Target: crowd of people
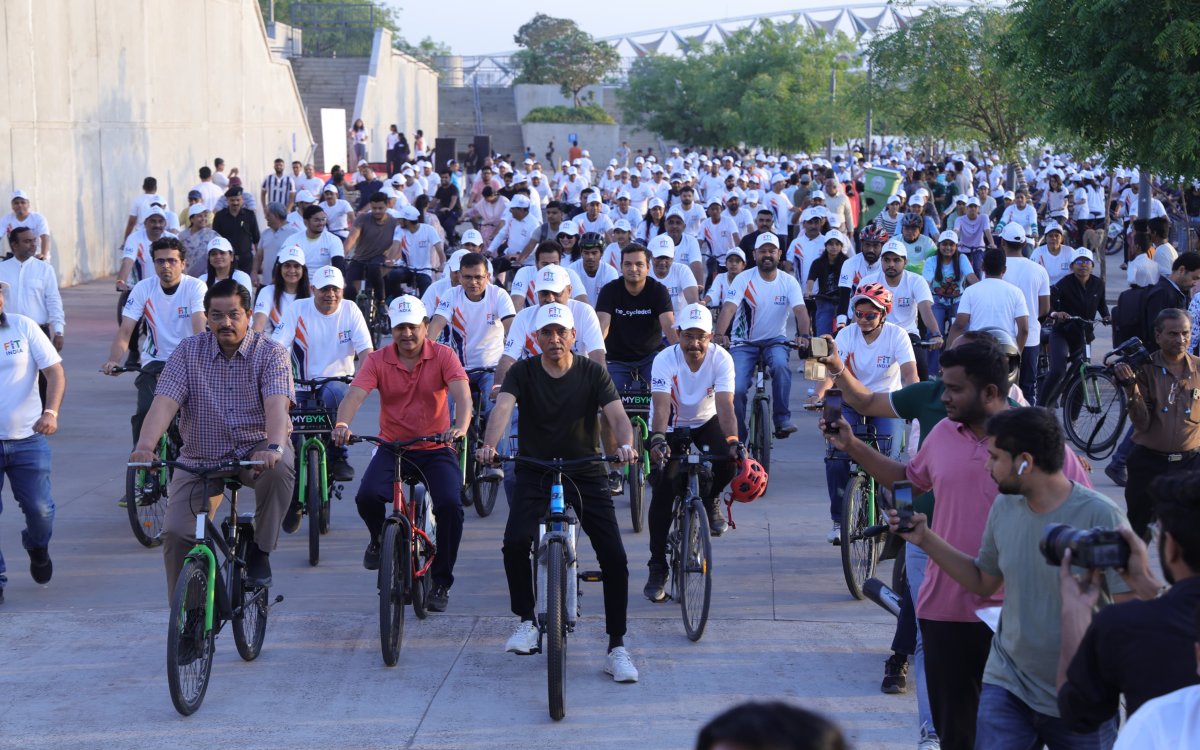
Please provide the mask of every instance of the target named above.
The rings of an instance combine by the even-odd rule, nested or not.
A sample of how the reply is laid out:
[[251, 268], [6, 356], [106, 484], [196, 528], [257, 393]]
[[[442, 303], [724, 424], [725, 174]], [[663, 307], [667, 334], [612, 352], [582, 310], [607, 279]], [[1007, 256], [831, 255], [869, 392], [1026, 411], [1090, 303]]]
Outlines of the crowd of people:
[[[365, 160], [365, 132], [349, 132], [358, 151], [354, 174], [277, 159], [255, 193], [220, 159], [200, 168], [183, 210], [174, 212], [151, 176], [131, 205], [117, 268], [118, 320], [103, 373], [138, 368], [130, 461], [149, 461], [161, 436], [177, 424], [182, 460], [198, 465], [251, 457], [263, 465], [243, 477], [259, 498], [247, 572], [253, 583], [269, 584], [275, 539], [300, 525], [288, 411], [306, 380], [335, 377], [307, 394], [334, 415], [329, 467], [334, 480], [351, 482], [350, 423], [374, 390], [379, 393], [379, 435], [390, 441], [439, 436], [411, 447], [405, 459], [427, 486], [439, 534], [428, 609], [447, 610], [463, 523], [458, 453], [478, 402], [488, 418], [477, 460], [490, 467], [513, 447], [534, 458], [612, 457], [613, 464], [570, 470], [566, 491], [603, 569], [607, 672], [618, 682], [636, 682], [639, 674], [625, 642], [630, 567], [614, 509], [628, 464], [639, 460], [621, 395], [649, 392], [652, 487], [645, 597], [666, 600], [666, 542], [683, 432], [729, 457], [714, 463], [701, 492], [713, 537], [728, 530], [720, 499], [764, 472], [747, 452], [747, 397], [758, 365], [770, 375], [773, 438], [783, 441], [798, 431], [791, 412], [794, 365], [810, 357], [826, 368], [807, 399], [816, 408], [833, 392], [844, 398], [840, 418], [823, 419], [831, 545], [841, 543], [842, 501], [853, 460], [888, 488], [907, 481], [918, 495], [911, 518], [890, 510], [891, 531], [904, 539], [907, 579], [882, 691], [917, 692], [920, 748], [1182, 747], [1166, 738], [1198, 736], [1195, 722], [1200, 554], [1200, 384], [1199, 253], [1174, 247], [1166, 204], [1193, 206], [1195, 185], [1176, 195], [1157, 184], [1148, 220], [1136, 219], [1140, 174], [1048, 151], [1015, 172], [985, 152], [933, 156], [889, 145], [873, 168], [852, 152], [829, 160], [802, 154], [674, 148], [661, 159], [623, 149], [605, 164], [576, 143], [561, 164], [479, 155], [435, 167], [425, 156], [423, 136], [389, 135], [389, 177]], [[50, 449], [65, 386], [60, 356], [66, 321], [50, 257], [49, 229], [19, 189], [1, 225], [12, 256], [0, 263], [4, 470], [28, 524], [23, 538], [36, 582], [51, 580]], [[1069, 358], [1091, 340], [1095, 320], [1142, 340], [1146, 360], [1115, 367], [1133, 426], [1104, 472], [1125, 491], [1125, 510], [1093, 488], [1089, 468], [1071, 449], [1053, 412]], [[538, 644], [529, 557], [548, 498], [541, 473], [521, 463], [489, 469], [502, 477], [509, 506], [502, 549], [515, 627], [506, 650], [528, 655]], [[1036, 548], [1047, 523], [1118, 530], [1129, 562], [1086, 569], [1047, 565]], [[362, 472], [355, 501], [365, 529], [364, 568], [378, 569], [381, 531], [396, 467], [381, 451]], [[173, 500], [162, 534], [168, 594], [193, 539], [190, 507]], [[1128, 291], [1113, 305], [1097, 262], [1112, 234], [1127, 248]], [[897, 190], [873, 205], [863, 191], [867, 168], [889, 170]], [[220, 483], [177, 471], [168, 496], [187, 497], [197, 482]], [[385, 317], [391, 340], [373, 339], [371, 309]], [[1158, 545], [1165, 587], [1150, 568], [1146, 544]], [[703, 747], [744, 746], [714, 733]], [[854, 436], [860, 423], [872, 429], [873, 444]], [[1129, 725], [1116, 734], [1122, 695]], [[999, 624], [979, 615], [995, 607]]]

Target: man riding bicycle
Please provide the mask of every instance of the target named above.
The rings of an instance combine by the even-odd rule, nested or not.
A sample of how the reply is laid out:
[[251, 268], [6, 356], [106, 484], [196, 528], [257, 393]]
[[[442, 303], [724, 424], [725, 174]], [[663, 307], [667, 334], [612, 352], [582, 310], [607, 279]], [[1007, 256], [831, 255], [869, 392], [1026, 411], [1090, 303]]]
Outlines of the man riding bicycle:
[[386, 255], [392, 244], [399, 222], [388, 213], [388, 196], [380, 191], [369, 198], [369, 211], [355, 220], [350, 234], [345, 243], [345, 252], [348, 259], [346, 272], [347, 296], [356, 300], [358, 293], [358, 283], [365, 280], [366, 287], [372, 290], [377, 303], [382, 305], [385, 298], [383, 275], [383, 265]]
[[433, 283], [432, 269], [441, 267], [444, 261], [443, 242], [433, 227], [422, 221], [420, 212], [412, 206], [406, 206], [400, 210], [400, 218], [387, 257], [396, 267], [388, 273], [385, 281], [390, 296], [399, 296], [401, 284], [410, 283], [416, 288], [418, 297]]

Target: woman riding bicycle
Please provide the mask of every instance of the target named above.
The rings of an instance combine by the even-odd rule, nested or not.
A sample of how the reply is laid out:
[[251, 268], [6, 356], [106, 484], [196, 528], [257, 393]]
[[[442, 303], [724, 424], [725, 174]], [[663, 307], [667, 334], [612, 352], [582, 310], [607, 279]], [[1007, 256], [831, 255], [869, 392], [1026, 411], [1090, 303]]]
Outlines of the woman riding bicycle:
[[252, 330], [259, 332], [273, 333], [280, 323], [284, 314], [290, 305], [297, 300], [310, 297], [311, 291], [305, 255], [302, 249], [296, 245], [292, 245], [282, 250], [272, 270], [272, 283], [262, 288], [259, 292], [255, 303]]
[[[957, 232], [947, 229], [938, 236], [937, 256], [926, 261], [923, 268], [923, 276], [929, 284], [933, 298], [932, 309], [940, 331], [948, 331], [956, 318], [960, 299], [964, 288], [978, 281], [970, 262], [959, 249]], [[928, 371], [932, 375], [939, 373], [940, 350], [929, 351]]]
[[1071, 275], [1065, 276], [1051, 287], [1051, 310], [1049, 317], [1054, 323], [1049, 339], [1049, 367], [1042, 385], [1038, 387], [1039, 406], [1051, 406], [1051, 397], [1056, 397], [1058, 390], [1057, 385], [1064, 376], [1070, 354], [1095, 339], [1092, 328], [1070, 318], [1077, 317], [1087, 321], [1094, 320], [1098, 313], [1102, 323], [1109, 324], [1109, 311], [1106, 301], [1104, 280], [1092, 274], [1094, 263], [1091, 252], [1085, 249], [1075, 249], [1070, 263]]

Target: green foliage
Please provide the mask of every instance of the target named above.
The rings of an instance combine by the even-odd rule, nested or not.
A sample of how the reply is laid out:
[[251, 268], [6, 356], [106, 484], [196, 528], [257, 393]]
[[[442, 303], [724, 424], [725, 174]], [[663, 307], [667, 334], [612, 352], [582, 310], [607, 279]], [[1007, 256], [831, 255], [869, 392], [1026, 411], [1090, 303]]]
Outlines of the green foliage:
[[569, 123], [592, 124], [615, 124], [615, 120], [602, 107], [592, 104], [575, 107], [561, 106], [551, 106], [534, 108], [529, 111], [523, 121], [527, 123]]
[[[828, 38], [799, 25], [762, 22], [754, 29], [737, 30], [722, 42], [686, 46], [679, 56], [649, 55], [637, 59], [630, 70], [627, 87], [619, 95], [626, 120], [669, 140], [692, 144], [731, 145], [741, 142], [789, 150], [814, 150], [831, 132], [838, 140], [858, 132], [860, 106], [846, 94], [860, 86], [862, 72], [847, 70], [854, 57], [854, 42], [843, 34]], [[830, 106], [830, 70], [837, 70], [837, 96]]]
[[598, 83], [618, 67], [620, 59], [615, 47], [599, 42], [569, 19], [561, 19], [538, 13], [518, 30], [513, 40], [523, 48], [510, 58], [519, 72], [516, 83], [547, 84], [559, 84], [564, 96], [571, 96], [576, 107], [580, 106], [579, 92], [587, 86]]
[[395, 36], [392, 44], [395, 48], [408, 54], [436, 70], [435, 58], [451, 55], [451, 48], [446, 44], [438, 42], [427, 36], [415, 45], [408, 42], [400, 36]]
[[1082, 149], [1104, 153], [1110, 162], [1133, 165], [1168, 174], [1200, 175], [1200, 127], [1194, 114], [1200, 107], [1200, 4], [1193, 0], [1156, 0], [1147, 3], [1130, 0], [1100, 0], [1084, 3], [1073, 0], [1022, 0], [1016, 6], [1012, 28], [1004, 41], [1024, 82], [1024, 89], [1039, 111], [1047, 128], [1079, 144]]
[[[416, 44], [409, 43], [400, 32], [399, 7], [377, 0], [358, 2], [351, 0], [273, 0], [276, 21], [295, 26], [303, 31], [303, 46], [306, 54], [317, 56], [370, 57], [376, 27], [382, 27], [392, 32], [394, 48], [404, 52], [433, 67], [434, 57], [450, 54], [450, 47], [427, 36]], [[271, 0], [260, 0], [264, 19], [269, 20]]]
[[1014, 74], [1012, 55], [998, 42], [1011, 23], [1011, 14], [980, 3], [959, 10], [936, 5], [927, 9], [905, 26], [873, 41], [868, 47], [873, 69], [873, 83], [867, 95], [887, 132], [901, 132], [913, 137], [929, 136], [951, 140], [978, 140], [1001, 152], [1007, 159], [1015, 159], [1022, 144], [1030, 133], [1030, 124], [1036, 122], [1035, 105]]

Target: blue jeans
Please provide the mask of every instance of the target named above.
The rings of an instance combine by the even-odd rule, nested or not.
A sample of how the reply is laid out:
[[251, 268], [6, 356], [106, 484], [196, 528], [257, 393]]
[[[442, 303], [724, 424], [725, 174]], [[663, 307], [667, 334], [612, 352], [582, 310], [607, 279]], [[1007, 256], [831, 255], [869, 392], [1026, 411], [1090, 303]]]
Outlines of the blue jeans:
[[[1026, 400], [1031, 404], [1037, 404], [1036, 396], [1037, 392], [1036, 383], [1037, 363], [1041, 344], [1027, 345], [1023, 350], [1021, 356], [1021, 366], [1019, 378], [1019, 384]], [[1030, 332], [1030, 336], [1037, 342], [1039, 334], [1035, 326]]]
[[[921, 735], [922, 739], [929, 737], [938, 737], [933, 723], [925, 677], [925, 665], [923, 639], [919, 627], [917, 627], [916, 647], [912, 660]], [[906, 573], [910, 595], [915, 609], [921, 585], [924, 579], [929, 555], [915, 544], [905, 544]]]
[[761, 351], [770, 372], [773, 404], [773, 422], [776, 429], [790, 420], [791, 414], [789, 405], [792, 375], [788, 364], [790, 349], [784, 345], [788, 339], [781, 336], [773, 339], [757, 342], [740, 342], [732, 346], [730, 351], [735, 365], [735, 383], [734, 404], [740, 438], [744, 441], [747, 437], [746, 401], [748, 389], [753, 386], [752, 378], [755, 365]]
[[1004, 688], [996, 685], [983, 683], [977, 718], [975, 750], [1031, 750], [1045, 746], [1050, 750], [1108, 750], [1113, 747], [1117, 735], [1115, 719], [1110, 719], [1093, 732], [1082, 734], [1071, 731], [1062, 719], [1037, 712]]
[[[932, 311], [934, 318], [938, 321], [939, 330], [944, 338], [955, 319], [959, 304], [959, 298], [951, 301], [935, 296], [932, 305]], [[940, 371], [940, 358], [941, 350], [932, 350], [927, 351], [928, 359], [928, 372], [931, 377], [937, 375]]]
[[[44, 435], [36, 434], [25, 439], [0, 441], [0, 490], [2, 490], [5, 476], [10, 480], [14, 497], [26, 518], [26, 527], [22, 534], [22, 544], [26, 550], [47, 548], [51, 537], [55, 508], [51, 493], [51, 451]], [[0, 553], [0, 590], [7, 584], [6, 568], [3, 556]]]
[[837, 312], [837, 306], [836, 302], [820, 300], [816, 301], [815, 324], [815, 332], [817, 336], [832, 335]]
[[[494, 372], [477, 372], [468, 374], [470, 384], [482, 394], [480, 401], [482, 414], [486, 417], [494, 406], [494, 402], [490, 399], [490, 394], [494, 384]], [[453, 415], [453, 400], [450, 400]]]
[[1125, 469], [1130, 454], [1134, 446], [1132, 440], [1134, 429], [1131, 425], [1116, 449], [1109, 465], [1117, 469]]
[[[830, 502], [830, 517], [833, 522], [838, 524], [842, 523], [842, 501], [845, 489], [850, 477], [849, 459], [828, 457], [825, 465], [828, 491]], [[852, 427], [864, 419], [866, 424], [875, 426], [875, 433], [878, 438], [891, 437], [890, 445], [885, 452], [895, 459], [899, 454], [899, 446], [904, 428], [904, 421], [897, 418], [862, 417], [849, 406], [843, 406], [843, 416]]]
[[[317, 397], [323, 407], [328, 411], [335, 422], [338, 409], [348, 390], [348, 384], [338, 381], [333, 381], [324, 384], [317, 389]], [[348, 453], [345, 447], [338, 448], [328, 441], [326, 445], [328, 457], [333, 460], [346, 461]]]
[[657, 352], [640, 360], [624, 362], [612, 360], [607, 360], [607, 368], [610, 376], [618, 392], [633, 386], [635, 382], [634, 373], [649, 388], [651, 377], [652, 364]]

